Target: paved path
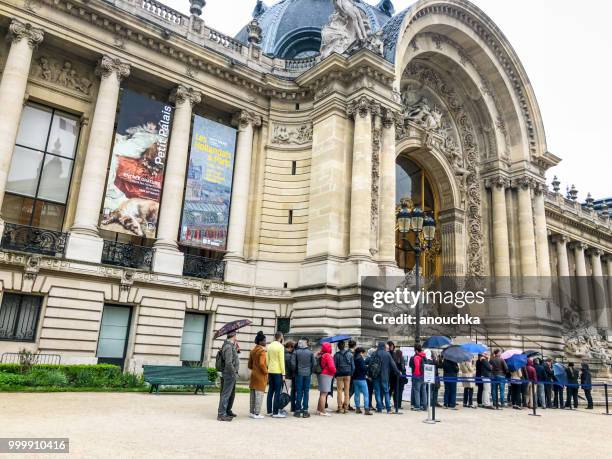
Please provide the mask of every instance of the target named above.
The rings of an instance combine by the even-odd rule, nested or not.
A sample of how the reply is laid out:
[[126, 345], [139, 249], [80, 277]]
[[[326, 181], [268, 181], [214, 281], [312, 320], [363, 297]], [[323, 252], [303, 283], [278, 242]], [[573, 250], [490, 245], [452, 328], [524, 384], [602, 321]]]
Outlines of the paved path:
[[52, 394], [0, 393], [0, 437], [70, 437], [71, 457], [112, 457], [181, 458], [185, 457], [262, 458], [280, 457], [297, 458], [335, 457], [340, 458], [408, 457], [427, 458], [467, 457], [472, 458], [532, 457], [579, 458], [612, 458], [612, 416], [603, 416], [600, 409], [571, 411], [545, 410], [540, 417], [528, 416], [527, 411], [502, 410], [498, 412], [480, 409], [437, 410], [442, 423], [431, 425], [423, 424], [424, 414], [409, 411], [400, 416], [382, 414], [368, 417], [351, 414], [323, 417], [252, 420], [248, 418], [248, 394], [236, 394], [235, 410], [240, 416], [229, 424], [216, 421], [218, 395], [162, 394], [158, 396], [141, 393], [56, 393]]

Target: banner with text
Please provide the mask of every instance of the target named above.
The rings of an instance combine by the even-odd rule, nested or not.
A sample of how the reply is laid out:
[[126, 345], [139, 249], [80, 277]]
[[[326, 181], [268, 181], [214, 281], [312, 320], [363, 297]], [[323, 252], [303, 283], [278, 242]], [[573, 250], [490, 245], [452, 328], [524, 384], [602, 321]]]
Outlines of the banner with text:
[[150, 238], [154, 238], [156, 234], [159, 207], [173, 110], [172, 106], [166, 104], [128, 90], [124, 90], [121, 99], [121, 103], [104, 202], [101, 229]]
[[181, 242], [186, 245], [215, 250], [225, 250], [226, 246], [229, 218], [236, 137], [236, 130], [230, 127], [196, 115], [194, 118], [192, 139], [180, 236]]

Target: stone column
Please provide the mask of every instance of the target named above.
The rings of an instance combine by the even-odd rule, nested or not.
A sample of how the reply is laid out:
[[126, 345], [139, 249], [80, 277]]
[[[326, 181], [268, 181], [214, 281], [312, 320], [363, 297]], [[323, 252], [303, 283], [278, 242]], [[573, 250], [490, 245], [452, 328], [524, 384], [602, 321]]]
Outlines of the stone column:
[[112, 150], [113, 138], [113, 133], [121, 81], [130, 74], [130, 66], [118, 59], [103, 55], [95, 72], [101, 79], [93, 115], [82, 176], [74, 223], [71, 229], [66, 251], [66, 257], [70, 259], [99, 263], [102, 256], [103, 242], [98, 233], [99, 216], [103, 197], [109, 159]]
[[607, 268], [606, 281], [607, 279], [607, 296], [608, 300], [607, 307], [607, 314], [609, 322], [608, 325], [609, 328], [612, 328], [612, 324], [610, 320], [612, 317], [612, 254], [606, 254], [603, 258], [606, 264]]
[[585, 254], [586, 244], [579, 242], [575, 242], [571, 244], [572, 251], [574, 250], [575, 263], [576, 267], [576, 276], [579, 308], [582, 312], [582, 318], [586, 321], [590, 321], [591, 318], [590, 313], [589, 299], [588, 282], [586, 267]]
[[[11, 44], [0, 82], [0, 140], [0, 207], [3, 201], [14, 148], [22, 114], [27, 83], [34, 48], [43, 40], [43, 31], [32, 26], [31, 24], [13, 20], [10, 24], [7, 39]], [[3, 232], [4, 224], [0, 218], [0, 236]]]
[[590, 258], [592, 269], [593, 296], [594, 302], [592, 309], [594, 315], [593, 320], [599, 328], [608, 328], [608, 320], [604, 281], [601, 258], [603, 252], [599, 249], [591, 249], [587, 252]]
[[249, 196], [254, 127], [261, 126], [261, 117], [253, 113], [243, 110], [238, 115], [236, 119], [239, 128], [234, 169], [230, 216], [228, 234], [226, 259], [244, 260], [244, 248], [246, 231]]
[[394, 113], [389, 110], [385, 110], [382, 126], [383, 128], [382, 139], [382, 143], [380, 155], [380, 175], [381, 179], [380, 192], [379, 229], [379, 259], [384, 264], [392, 266], [396, 266], [395, 254], [395, 220], [396, 192], [396, 165], [395, 132], [395, 122]]
[[538, 184], [534, 190], [534, 216], [537, 257], [538, 274], [540, 278], [541, 282], [548, 282], [551, 275], [549, 250], [548, 237], [548, 232], [546, 224], [544, 197], [545, 184]]
[[520, 260], [523, 290], [523, 293], [529, 295], [537, 295], [538, 291], [536, 253], [533, 216], [531, 194], [532, 180], [528, 177], [524, 177], [518, 180], [518, 213]]
[[506, 200], [506, 189], [509, 185], [509, 181], [503, 177], [499, 176], [489, 180], [486, 184], [491, 188], [492, 198], [492, 225], [493, 239], [494, 265], [496, 292], [502, 294], [509, 294], [511, 289], [510, 278], [511, 274], [510, 267], [509, 241], [508, 230]]
[[164, 177], [162, 200], [159, 215], [157, 238], [153, 260], [153, 271], [167, 274], [182, 275], [184, 255], [178, 249], [177, 239], [180, 223], [185, 181], [190, 142], [190, 134], [193, 106], [201, 101], [201, 93], [189, 87], [180, 85], [173, 90], [170, 99], [175, 105], [175, 109], [170, 142]]
[[372, 113], [373, 103], [364, 96], [350, 104], [348, 113], [354, 117], [354, 130], [350, 208], [350, 241], [349, 258], [367, 260], [371, 258], [370, 247], [371, 218], [372, 164]]
[[569, 265], [567, 251], [567, 243], [569, 239], [566, 235], [553, 235], [553, 242], [555, 243], [557, 259], [557, 267], [559, 282], [559, 300], [562, 312], [570, 306], [571, 298], [571, 288], [569, 280], [570, 273], [569, 270]]

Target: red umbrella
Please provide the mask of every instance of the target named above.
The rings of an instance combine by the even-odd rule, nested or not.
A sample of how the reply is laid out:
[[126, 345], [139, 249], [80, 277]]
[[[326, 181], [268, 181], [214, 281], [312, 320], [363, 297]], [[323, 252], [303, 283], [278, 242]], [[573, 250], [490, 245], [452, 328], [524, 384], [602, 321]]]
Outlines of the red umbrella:
[[243, 320], [238, 320], [230, 322], [226, 324], [220, 329], [215, 332], [213, 338], [215, 339], [222, 335], [226, 335], [239, 329], [249, 325], [253, 322], [247, 319], [241, 319]]

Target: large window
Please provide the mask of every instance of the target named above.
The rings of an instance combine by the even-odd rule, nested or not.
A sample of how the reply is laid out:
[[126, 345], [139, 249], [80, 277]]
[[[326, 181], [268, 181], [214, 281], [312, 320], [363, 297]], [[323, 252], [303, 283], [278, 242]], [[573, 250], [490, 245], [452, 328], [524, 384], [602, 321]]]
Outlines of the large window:
[[15, 341], [26, 341], [35, 342], [36, 330], [42, 302], [42, 297], [38, 296], [17, 294], [5, 292], [3, 295], [0, 307], [0, 339]]
[[123, 367], [124, 365], [131, 319], [131, 308], [126, 306], [112, 305], [105, 304], [103, 310], [98, 342], [97, 353], [98, 363], [107, 363], [117, 365]]
[[2, 214], [6, 221], [13, 223], [55, 230], [61, 230], [63, 222], [79, 134], [79, 121], [77, 117], [51, 108], [28, 103], [24, 108], [7, 182], [7, 191], [2, 208]]
[[198, 364], [202, 361], [205, 337], [206, 323], [207, 316], [203, 314], [191, 313], [186, 313], [185, 315], [183, 332], [180, 356], [180, 360], [185, 363], [194, 364], [192, 363]]

